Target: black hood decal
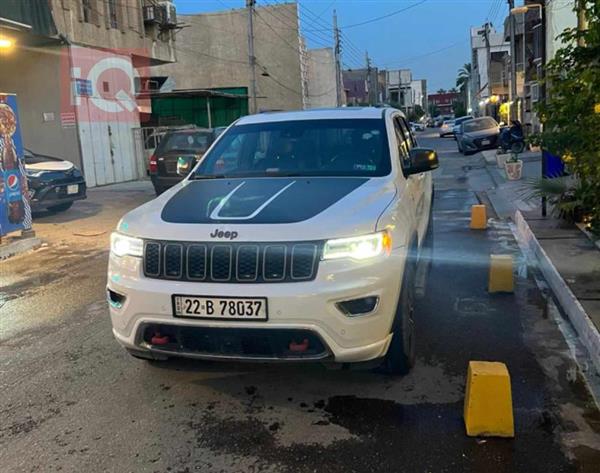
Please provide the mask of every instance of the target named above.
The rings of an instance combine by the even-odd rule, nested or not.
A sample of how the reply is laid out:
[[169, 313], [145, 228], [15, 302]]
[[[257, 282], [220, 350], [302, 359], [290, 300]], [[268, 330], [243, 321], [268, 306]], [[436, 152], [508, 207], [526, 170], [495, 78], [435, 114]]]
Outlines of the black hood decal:
[[162, 220], [169, 223], [229, 223], [236, 224], [253, 223], [291, 223], [303, 221], [320, 213], [369, 180], [368, 178], [343, 177], [320, 177], [316, 178], [252, 178], [222, 179], [191, 181], [177, 192], [165, 205], [161, 214]]

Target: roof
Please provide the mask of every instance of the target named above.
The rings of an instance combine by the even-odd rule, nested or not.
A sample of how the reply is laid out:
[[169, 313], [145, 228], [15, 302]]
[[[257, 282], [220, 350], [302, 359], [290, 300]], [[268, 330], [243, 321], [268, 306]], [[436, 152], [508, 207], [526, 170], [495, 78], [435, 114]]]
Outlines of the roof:
[[341, 107], [343, 108], [319, 109], [315, 109], [298, 111], [272, 112], [263, 113], [247, 116], [239, 119], [238, 125], [270, 122], [289, 121], [303, 120], [336, 119], [380, 119], [384, 116], [386, 108], [364, 107]]

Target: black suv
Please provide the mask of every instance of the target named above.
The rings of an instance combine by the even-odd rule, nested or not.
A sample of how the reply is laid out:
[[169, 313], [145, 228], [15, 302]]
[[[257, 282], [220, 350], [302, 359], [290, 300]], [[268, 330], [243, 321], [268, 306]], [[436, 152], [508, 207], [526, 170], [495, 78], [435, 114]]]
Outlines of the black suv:
[[182, 180], [204, 154], [215, 139], [214, 130], [198, 128], [170, 131], [163, 137], [149, 161], [149, 173], [157, 196]]

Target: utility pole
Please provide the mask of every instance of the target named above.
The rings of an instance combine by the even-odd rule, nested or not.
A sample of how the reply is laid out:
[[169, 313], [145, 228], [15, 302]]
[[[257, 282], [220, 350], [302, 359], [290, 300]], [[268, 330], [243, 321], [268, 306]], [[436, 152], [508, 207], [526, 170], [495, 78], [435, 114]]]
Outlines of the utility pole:
[[516, 17], [511, 13], [514, 6], [514, 0], [508, 0], [510, 20], [510, 71], [511, 76], [510, 81], [510, 92], [509, 96], [510, 106], [510, 115], [509, 119], [516, 119], [516, 114], [517, 91], [516, 68], [516, 52], [515, 43]]
[[369, 106], [373, 105], [372, 96], [372, 89], [373, 91], [372, 82], [372, 71], [370, 59], [368, 55], [368, 52], [365, 52], [366, 63], [367, 77], [367, 101]]
[[254, 51], [254, 37], [253, 24], [254, 6], [257, 0], [246, 0], [246, 5], [248, 16], [248, 45], [249, 57], [250, 79], [250, 114], [258, 113], [257, 104], [256, 69], [256, 59]]
[[342, 89], [340, 57], [341, 51], [339, 30], [337, 24], [337, 13], [335, 9], [333, 11], [333, 18], [334, 40], [335, 63], [336, 83], [336, 105], [337, 107], [341, 106], [342, 101], [341, 99]]

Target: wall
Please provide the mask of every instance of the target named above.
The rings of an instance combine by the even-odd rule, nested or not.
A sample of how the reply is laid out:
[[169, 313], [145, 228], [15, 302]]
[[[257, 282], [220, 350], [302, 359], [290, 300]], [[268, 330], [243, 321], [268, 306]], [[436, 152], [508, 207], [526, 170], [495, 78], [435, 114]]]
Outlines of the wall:
[[[162, 65], [153, 71], [155, 75], [171, 76], [175, 81], [177, 89], [187, 89], [229, 87], [250, 87], [250, 72], [248, 64], [247, 15], [246, 9], [237, 9], [217, 13], [180, 16], [180, 20], [189, 25], [178, 33], [177, 46], [178, 65]], [[292, 20], [297, 17], [297, 5], [291, 3], [268, 7], [257, 7], [254, 20], [255, 40], [255, 55], [257, 62], [257, 90], [259, 110], [286, 110], [302, 108], [302, 100], [298, 24]], [[265, 70], [269, 77], [262, 75]]]
[[[61, 57], [68, 50], [64, 47], [57, 46], [53, 47], [19, 49], [10, 54], [1, 56], [0, 92], [17, 93], [21, 125], [21, 129], [25, 147], [37, 153], [60, 157], [81, 166], [81, 162], [77, 134], [75, 127], [63, 128], [61, 124], [61, 96], [59, 92], [61, 88], [61, 73], [60, 69]], [[54, 113], [54, 120], [45, 122], [43, 118], [43, 112]]]
[[336, 94], [336, 73], [334, 53], [333, 48], [323, 48], [319, 49], [308, 50], [308, 108], [313, 108], [336, 107], [337, 103]]
[[546, 29], [546, 61], [552, 60], [557, 50], [561, 48], [562, 42], [555, 38], [562, 33], [564, 29], [577, 27], [577, 16], [573, 9], [576, 0], [551, 0], [547, 2], [546, 11], [547, 18]]
[[158, 28], [154, 26], [145, 27], [142, 15], [142, 0], [115, 0], [114, 4], [116, 9], [117, 17], [116, 29], [111, 23], [108, 13], [107, 0], [91, 0], [91, 9], [85, 17], [82, 7], [82, 0], [49, 0], [52, 5], [53, 15], [58, 32], [67, 36], [71, 42], [81, 45], [102, 47], [114, 49], [132, 49], [140, 51], [142, 55], [163, 62], [175, 62], [174, 37], [173, 31], [164, 31], [158, 38]]

